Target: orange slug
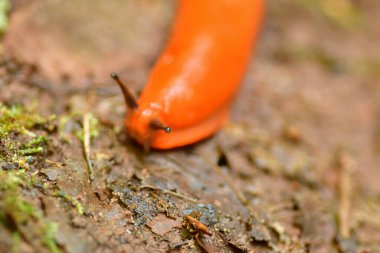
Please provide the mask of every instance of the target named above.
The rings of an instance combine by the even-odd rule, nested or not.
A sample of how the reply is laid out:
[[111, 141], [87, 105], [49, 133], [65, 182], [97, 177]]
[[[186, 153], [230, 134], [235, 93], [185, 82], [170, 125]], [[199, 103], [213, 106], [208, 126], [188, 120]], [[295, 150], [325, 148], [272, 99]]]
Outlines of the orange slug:
[[248, 62], [254, 42], [260, 29], [265, 0], [180, 0], [170, 39], [151, 72], [149, 79], [137, 102], [115, 73], [111, 74], [122, 89], [128, 109], [125, 125], [129, 135], [147, 148], [168, 149], [191, 144], [209, 136], [216, 132], [229, 118], [229, 108], [240, 83]]

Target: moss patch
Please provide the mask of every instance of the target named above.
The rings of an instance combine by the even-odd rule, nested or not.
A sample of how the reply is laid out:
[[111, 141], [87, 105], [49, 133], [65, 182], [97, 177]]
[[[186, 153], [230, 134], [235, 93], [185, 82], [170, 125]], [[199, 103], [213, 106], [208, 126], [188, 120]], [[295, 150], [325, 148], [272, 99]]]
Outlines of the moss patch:
[[44, 180], [37, 175], [39, 164], [46, 158], [40, 154], [46, 154], [46, 144], [48, 139], [43, 135], [55, 128], [53, 121], [55, 116], [45, 117], [41, 116], [20, 106], [7, 106], [0, 104], [0, 215], [0, 226], [2, 226], [11, 232], [12, 236], [13, 252], [19, 252], [21, 240], [25, 240], [32, 243], [36, 248], [45, 246], [51, 252], [61, 252], [55, 240], [55, 233], [57, 230], [57, 224], [49, 221], [45, 218], [41, 209], [34, 201], [35, 197], [33, 198], [27, 197], [31, 194], [38, 194], [36, 188], [44, 184]]

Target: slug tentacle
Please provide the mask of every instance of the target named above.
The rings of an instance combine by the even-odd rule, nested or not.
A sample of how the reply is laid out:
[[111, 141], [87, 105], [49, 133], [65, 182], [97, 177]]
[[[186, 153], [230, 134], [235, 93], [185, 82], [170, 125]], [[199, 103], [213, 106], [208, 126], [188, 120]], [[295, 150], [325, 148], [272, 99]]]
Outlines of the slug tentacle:
[[134, 110], [138, 109], [138, 104], [136, 99], [127, 87], [120, 79], [116, 73], [111, 73], [111, 77], [114, 79], [121, 89], [123, 93], [125, 101], [127, 105], [130, 109]]
[[154, 130], [163, 130], [167, 133], [170, 133], [171, 132], [171, 128], [163, 124], [163, 123], [156, 119], [152, 119], [150, 122], [149, 127], [153, 129]]

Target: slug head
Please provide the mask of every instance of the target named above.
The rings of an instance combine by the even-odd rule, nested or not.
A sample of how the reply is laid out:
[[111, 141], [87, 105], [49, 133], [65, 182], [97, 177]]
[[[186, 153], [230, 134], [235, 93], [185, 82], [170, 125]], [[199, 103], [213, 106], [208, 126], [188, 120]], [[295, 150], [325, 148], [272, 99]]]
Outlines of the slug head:
[[171, 132], [171, 128], [164, 125], [162, 119], [162, 112], [154, 108], [148, 106], [142, 109], [138, 109], [133, 111], [128, 112], [125, 120], [125, 124], [127, 131], [128, 135], [144, 146], [144, 150], [148, 150], [154, 140], [155, 137], [162, 134], [166, 134]]
[[145, 151], [149, 149], [155, 136], [163, 134], [162, 130], [166, 133], [171, 133], [171, 128], [167, 126], [163, 123], [163, 114], [161, 110], [154, 105], [154, 103], [144, 106], [140, 107], [137, 102], [137, 101], [127, 87], [119, 78], [116, 73], [112, 73], [111, 76], [117, 83], [121, 89], [123, 93], [127, 107], [129, 110], [126, 117], [125, 121], [125, 125], [127, 130], [128, 135], [144, 146]]

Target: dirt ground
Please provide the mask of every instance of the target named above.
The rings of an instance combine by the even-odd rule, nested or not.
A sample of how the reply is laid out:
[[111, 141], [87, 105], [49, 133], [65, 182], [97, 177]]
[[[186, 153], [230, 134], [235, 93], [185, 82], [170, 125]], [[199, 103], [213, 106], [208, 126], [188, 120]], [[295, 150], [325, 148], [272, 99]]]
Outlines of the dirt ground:
[[141, 0], [131, 1], [114, 0], [70, 1], [12, 0], [9, 15], [9, 24], [0, 42], [0, 252], [296, 252], [380, 252], [380, 15], [380, 2], [367, 0], [268, 0], [263, 29], [240, 91], [233, 106], [231, 122], [213, 137], [191, 146], [169, 151], [153, 151], [146, 153], [127, 138], [122, 126], [125, 108], [121, 93], [109, 77], [110, 72], [117, 71], [136, 94], [142, 89], [156, 58], [169, 35], [176, 1]]

